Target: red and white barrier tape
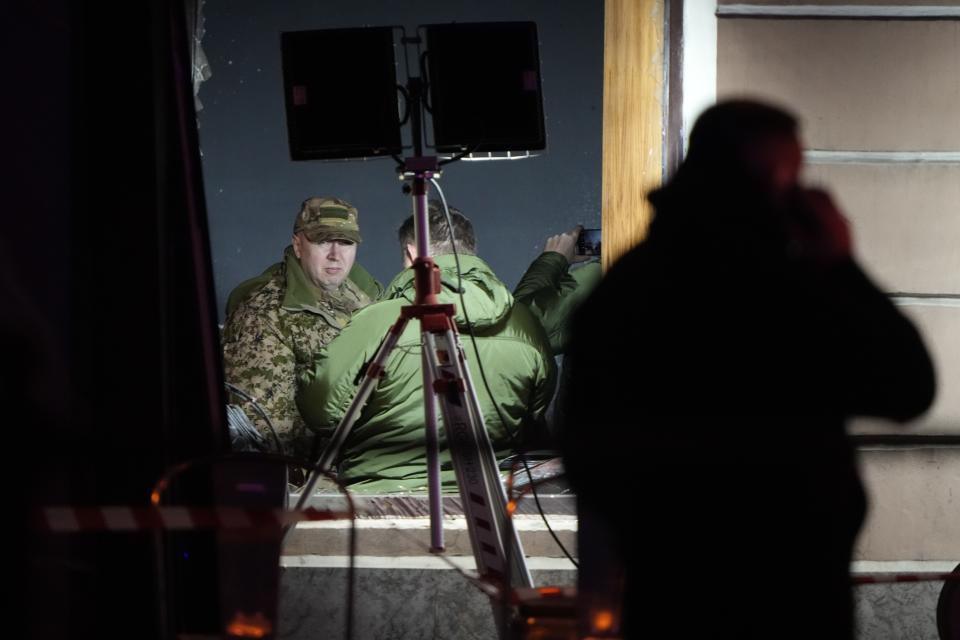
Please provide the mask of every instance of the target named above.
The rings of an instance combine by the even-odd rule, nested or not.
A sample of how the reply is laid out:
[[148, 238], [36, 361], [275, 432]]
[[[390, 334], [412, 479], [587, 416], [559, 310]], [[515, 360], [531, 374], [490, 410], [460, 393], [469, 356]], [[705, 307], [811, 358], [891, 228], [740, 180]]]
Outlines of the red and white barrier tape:
[[242, 529], [284, 526], [303, 521], [350, 519], [349, 513], [309, 508], [301, 511], [224, 507], [138, 507], [110, 506], [106, 507], [48, 507], [37, 510], [34, 520], [34, 527], [43, 532], [68, 533], [105, 531], [128, 532], [154, 530]]
[[[112, 506], [108, 507], [46, 507], [35, 511], [34, 526], [40, 531], [49, 533], [108, 532], [130, 532], [154, 530], [247, 529], [287, 526], [299, 522], [350, 519], [350, 513], [310, 508], [299, 511], [229, 507], [136, 507]], [[960, 573], [900, 573], [851, 576], [854, 585], [960, 580]]]

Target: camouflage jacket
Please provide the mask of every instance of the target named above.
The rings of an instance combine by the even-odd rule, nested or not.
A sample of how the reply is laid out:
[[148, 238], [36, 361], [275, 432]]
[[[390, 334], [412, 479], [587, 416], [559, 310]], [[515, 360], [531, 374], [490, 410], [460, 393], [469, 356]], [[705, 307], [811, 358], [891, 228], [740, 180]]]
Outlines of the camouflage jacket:
[[[306, 367], [312, 366], [316, 353], [339, 333], [353, 312], [370, 304], [372, 298], [348, 278], [337, 292], [318, 291], [307, 279], [292, 251], [288, 250], [281, 268], [277, 270], [260, 286], [234, 305], [225, 323], [223, 337], [225, 379], [256, 399], [269, 416], [287, 454], [307, 458], [311, 454], [313, 435], [306, 430], [295, 403], [296, 380]], [[261, 434], [273, 445], [274, 441], [266, 422], [250, 405], [235, 397], [230, 400], [241, 406]]]

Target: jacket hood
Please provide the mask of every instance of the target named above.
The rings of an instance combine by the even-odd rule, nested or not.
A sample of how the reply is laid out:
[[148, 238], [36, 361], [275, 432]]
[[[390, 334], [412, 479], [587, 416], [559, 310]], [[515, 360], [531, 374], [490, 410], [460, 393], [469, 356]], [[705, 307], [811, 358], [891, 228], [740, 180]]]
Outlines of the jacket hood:
[[[513, 296], [504, 283], [499, 280], [488, 265], [479, 257], [468, 255], [463, 255], [459, 257], [462, 275], [463, 298], [470, 321], [475, 329], [484, 329], [498, 324], [508, 315], [513, 305]], [[440, 270], [442, 284], [439, 296], [440, 302], [456, 304], [455, 322], [459, 328], [467, 328], [460, 297], [457, 292], [458, 284], [456, 264], [453, 255], [434, 256], [434, 260]], [[387, 286], [386, 297], [390, 299], [403, 298], [412, 303], [415, 297], [414, 284], [414, 274], [412, 269], [405, 269]]]
[[358, 286], [349, 279], [345, 280], [335, 292], [323, 292], [309, 281], [293, 251], [289, 245], [285, 250], [282, 271], [286, 285], [281, 307], [289, 312], [305, 311], [323, 316], [332, 326], [339, 327], [344, 326], [353, 312], [369, 304], [370, 299]]
[[285, 292], [282, 304], [283, 308], [292, 311], [308, 310], [315, 311], [316, 302], [321, 296], [320, 290], [309, 282], [291, 246], [287, 246], [284, 252], [283, 272], [286, 284]]

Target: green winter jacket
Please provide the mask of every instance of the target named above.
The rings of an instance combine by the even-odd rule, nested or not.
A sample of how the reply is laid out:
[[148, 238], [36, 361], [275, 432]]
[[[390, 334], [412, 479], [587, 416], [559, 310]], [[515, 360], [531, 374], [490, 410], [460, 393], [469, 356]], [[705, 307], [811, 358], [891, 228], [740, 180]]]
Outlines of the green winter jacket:
[[564, 352], [570, 337], [570, 321], [576, 308], [595, 288], [603, 275], [599, 261], [588, 262], [570, 271], [565, 257], [560, 253], [549, 251], [542, 254], [532, 263], [518, 284], [513, 294], [515, 299], [526, 304], [542, 324], [548, 336], [553, 353], [558, 355]]
[[[242, 282], [233, 289], [228, 296], [225, 317], [229, 317], [239, 304], [268, 282], [275, 274], [279, 273], [284, 266], [284, 262], [279, 262], [270, 266], [259, 275]], [[355, 263], [348, 275], [348, 279], [352, 282], [372, 300], [378, 300], [383, 294], [384, 290], [382, 285], [363, 267], [359, 263]], [[287, 246], [284, 252], [285, 261], [294, 256], [292, 246]]]
[[[511, 293], [482, 260], [473, 256], [461, 256], [464, 296], [488, 384], [505, 423], [500, 418], [483, 384], [477, 356], [467, 330], [457, 290], [457, 274], [452, 254], [435, 257], [442, 276], [441, 302], [457, 304], [456, 323], [463, 334], [462, 340], [490, 439], [499, 460], [515, 450], [508, 431], [521, 439], [542, 430], [544, 413], [552, 397], [556, 381], [555, 366], [543, 328], [526, 306], [515, 304]], [[370, 493], [426, 490], [424, 419], [422, 397], [420, 337], [418, 323], [410, 322], [386, 365], [385, 373], [340, 452], [337, 465], [340, 478], [354, 490]], [[321, 352], [314, 367], [304, 375], [297, 403], [307, 426], [327, 439], [343, 416], [357, 389], [356, 380], [364, 363], [371, 359], [390, 326], [398, 319], [401, 307], [413, 302], [413, 270], [404, 270], [386, 289], [386, 299], [357, 312], [342, 333]], [[441, 428], [441, 477], [445, 490], [456, 489], [455, 477]]]

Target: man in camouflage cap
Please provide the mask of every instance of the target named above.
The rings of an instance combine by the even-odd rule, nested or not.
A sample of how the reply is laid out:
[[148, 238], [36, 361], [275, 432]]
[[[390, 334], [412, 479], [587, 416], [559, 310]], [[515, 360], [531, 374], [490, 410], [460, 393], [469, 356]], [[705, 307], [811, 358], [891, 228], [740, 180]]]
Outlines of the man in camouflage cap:
[[[314, 454], [312, 434], [306, 430], [295, 403], [296, 378], [304, 367], [312, 365], [316, 353], [338, 334], [354, 312], [368, 305], [379, 296], [383, 287], [354, 261], [360, 239], [357, 208], [342, 200], [330, 197], [313, 197], [303, 202], [294, 222], [292, 242], [285, 250], [283, 262], [270, 267], [260, 276], [240, 284], [229, 296], [223, 336], [225, 380], [255, 398], [268, 415], [287, 454], [309, 459]], [[237, 401], [272, 448], [274, 441], [266, 421], [247, 403]]]

